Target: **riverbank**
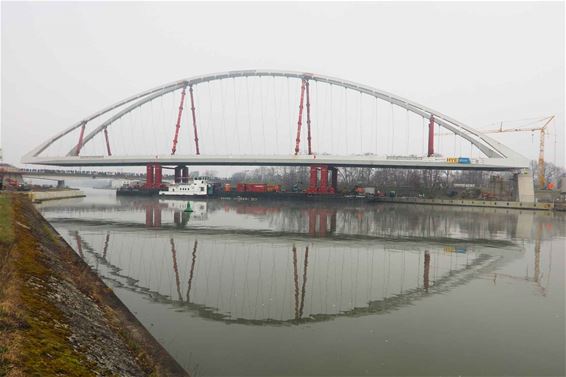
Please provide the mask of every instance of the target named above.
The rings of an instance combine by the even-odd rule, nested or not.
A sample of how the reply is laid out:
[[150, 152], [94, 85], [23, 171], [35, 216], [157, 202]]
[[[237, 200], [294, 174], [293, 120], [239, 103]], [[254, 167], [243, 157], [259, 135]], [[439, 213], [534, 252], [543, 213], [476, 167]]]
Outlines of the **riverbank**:
[[44, 201], [53, 200], [67, 199], [72, 198], [79, 198], [87, 196], [81, 190], [75, 189], [63, 189], [61, 190], [57, 190], [39, 191], [35, 190], [27, 192], [27, 193], [31, 200], [35, 203], [40, 203]]
[[53, 376], [67, 375], [78, 376], [110, 375], [131, 376], [187, 376], [187, 374], [150, 334], [114, 294], [35, 209], [26, 195], [4, 195], [0, 197], [0, 376], [26, 376], [30, 375]]
[[494, 201], [465, 199], [431, 199], [407, 197], [380, 197], [372, 200], [375, 203], [401, 203], [410, 204], [433, 205], [468, 207], [504, 208], [509, 209], [536, 210], [546, 210], [551, 211], [555, 208], [553, 203], [525, 203], [513, 201]]

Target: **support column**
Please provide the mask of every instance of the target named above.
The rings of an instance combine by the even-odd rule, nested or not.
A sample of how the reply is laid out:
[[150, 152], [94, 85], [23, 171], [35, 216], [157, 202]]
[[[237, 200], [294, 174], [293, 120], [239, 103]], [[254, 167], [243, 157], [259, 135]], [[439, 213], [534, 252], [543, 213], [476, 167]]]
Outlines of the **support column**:
[[299, 113], [297, 127], [296, 142], [295, 151], [295, 155], [298, 155], [300, 143], [300, 138], [302, 122], [303, 105], [304, 101], [304, 97], [306, 85], [306, 80], [303, 79], [302, 81], [300, 99], [299, 109]]
[[533, 181], [533, 177], [530, 171], [526, 170], [521, 172], [514, 175], [515, 184], [516, 200], [522, 203], [535, 203], [534, 185]]
[[307, 190], [308, 193], [315, 193], [317, 192], [318, 180], [318, 167], [316, 166], [310, 166], [310, 173], [309, 186]]
[[162, 184], [162, 168], [160, 164], [155, 164], [154, 167], [154, 185], [152, 185], [156, 188], [160, 188]]
[[174, 168], [174, 181], [176, 184], [181, 183], [182, 166], [178, 166]]
[[318, 191], [321, 193], [328, 193], [328, 166], [324, 165], [320, 167], [321, 171], [321, 177], [320, 186]]
[[310, 98], [309, 83], [310, 82], [306, 81], [306, 99], [307, 119], [307, 127], [308, 133], [307, 131], [308, 149], [308, 154], [312, 156], [311, 137], [311, 127], [310, 106]]
[[186, 93], [186, 86], [184, 86], [182, 90], [180, 103], [178, 111], [178, 115], [177, 119], [173, 141], [172, 150], [171, 155], [175, 155], [178, 140], [179, 130], [180, 128], [183, 109], [183, 105]]
[[86, 124], [86, 122], [83, 122], [80, 130], [79, 139], [75, 149], [75, 156], [78, 156], [83, 145], [83, 141]]
[[183, 165], [182, 170], [181, 179], [182, 183], [188, 183], [189, 177], [189, 171], [188, 167], [184, 166]]
[[110, 145], [108, 132], [107, 128], [104, 128], [104, 133], [106, 145], [108, 156], [110, 156], [112, 155]]
[[152, 188], [154, 183], [154, 168], [153, 164], [148, 164], [146, 167], [146, 180], [145, 187], [148, 188]]
[[332, 180], [331, 187], [332, 193], [336, 193], [337, 191], [338, 174], [338, 170], [336, 167], [332, 167], [330, 168], [332, 176]]
[[[326, 165], [310, 165], [310, 173], [309, 186], [306, 193], [330, 194], [334, 194], [337, 190], [337, 168], [333, 167], [329, 167]], [[328, 180], [329, 171], [331, 171], [332, 177], [331, 185], [329, 185], [329, 178]], [[319, 182], [318, 173], [320, 170], [320, 180]]]
[[429, 124], [428, 143], [428, 157], [429, 157], [433, 156], [434, 152], [434, 114], [430, 116]]
[[200, 155], [199, 142], [197, 127], [196, 118], [195, 107], [194, 102], [193, 87], [194, 86], [190, 85], [189, 89], [191, 105], [191, 109], [193, 124], [194, 133], [195, 149], [196, 155]]

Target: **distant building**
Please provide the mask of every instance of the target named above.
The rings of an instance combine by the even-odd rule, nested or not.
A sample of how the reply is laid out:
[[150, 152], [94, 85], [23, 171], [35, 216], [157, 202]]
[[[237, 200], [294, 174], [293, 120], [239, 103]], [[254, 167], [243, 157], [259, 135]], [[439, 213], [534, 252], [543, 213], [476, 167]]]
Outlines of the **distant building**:
[[0, 190], [4, 190], [17, 189], [23, 184], [23, 180], [21, 171], [17, 168], [11, 165], [0, 162]]

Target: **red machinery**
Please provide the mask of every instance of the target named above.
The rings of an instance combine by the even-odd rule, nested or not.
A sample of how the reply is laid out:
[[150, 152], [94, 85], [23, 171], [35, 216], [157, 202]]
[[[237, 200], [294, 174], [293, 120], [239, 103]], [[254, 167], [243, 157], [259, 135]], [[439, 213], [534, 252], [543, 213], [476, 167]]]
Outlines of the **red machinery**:
[[238, 183], [236, 186], [236, 192], [259, 192], [261, 193], [266, 192], [280, 192], [281, 190], [280, 185], [270, 185], [263, 183]]

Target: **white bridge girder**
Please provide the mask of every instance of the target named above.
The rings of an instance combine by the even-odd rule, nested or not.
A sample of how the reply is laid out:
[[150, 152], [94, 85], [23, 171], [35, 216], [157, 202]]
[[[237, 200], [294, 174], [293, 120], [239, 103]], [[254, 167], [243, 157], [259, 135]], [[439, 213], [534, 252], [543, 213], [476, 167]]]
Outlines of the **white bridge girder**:
[[341, 167], [356, 167], [381, 168], [386, 167], [412, 169], [475, 170], [515, 170], [524, 168], [522, 163], [503, 158], [493, 158], [471, 159], [470, 163], [452, 163], [441, 157], [419, 157], [355, 156], [338, 156], [326, 155], [253, 155], [245, 156], [223, 155], [181, 155], [133, 156], [81, 156], [36, 158], [36, 164], [73, 167], [80, 166], [144, 166], [148, 164], [159, 164], [167, 166], [185, 165], [192, 166], [308, 166], [320, 164]]

